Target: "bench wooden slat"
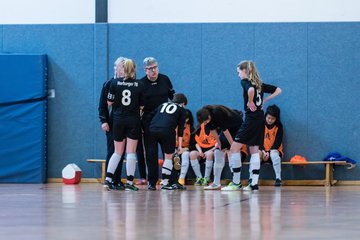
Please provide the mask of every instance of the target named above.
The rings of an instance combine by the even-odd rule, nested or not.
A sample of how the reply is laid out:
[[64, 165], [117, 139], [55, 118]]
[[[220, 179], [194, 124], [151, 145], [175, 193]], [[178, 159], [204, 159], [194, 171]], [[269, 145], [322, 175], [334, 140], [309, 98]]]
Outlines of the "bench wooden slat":
[[285, 161], [287, 162], [282, 162], [282, 164], [295, 165], [299, 165], [316, 164], [336, 164], [345, 165], [348, 163], [345, 161], [308, 161], [303, 163], [299, 162], [300, 163], [296, 162], [296, 163], [293, 162], [289, 162]]
[[87, 159], [87, 162], [98, 162], [103, 163], [101, 162], [106, 162], [106, 160], [102, 159]]

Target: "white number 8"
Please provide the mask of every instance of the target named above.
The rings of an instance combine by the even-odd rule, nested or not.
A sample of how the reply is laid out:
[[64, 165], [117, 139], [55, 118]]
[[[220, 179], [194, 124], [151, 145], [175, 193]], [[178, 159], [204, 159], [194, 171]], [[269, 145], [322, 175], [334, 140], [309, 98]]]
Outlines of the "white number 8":
[[126, 106], [130, 105], [131, 101], [130, 95], [131, 97], [131, 91], [129, 90], [124, 90], [122, 93], [122, 99], [121, 101], [124, 106]]

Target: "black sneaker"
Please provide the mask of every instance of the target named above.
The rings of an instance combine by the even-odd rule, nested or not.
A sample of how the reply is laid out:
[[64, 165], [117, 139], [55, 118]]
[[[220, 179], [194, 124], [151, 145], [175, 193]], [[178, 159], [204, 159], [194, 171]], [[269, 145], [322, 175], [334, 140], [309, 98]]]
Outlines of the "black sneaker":
[[252, 185], [250, 184], [242, 189], [245, 191], [255, 191], [259, 190], [259, 186], [256, 184], [257, 185]]
[[116, 190], [125, 190], [125, 187], [123, 183], [122, 182], [116, 183], [115, 182], [111, 185], [113, 185], [113, 189]]
[[279, 187], [282, 185], [282, 181], [280, 179], [276, 179], [275, 182], [274, 186]]
[[186, 190], [186, 187], [182, 185], [179, 183], [176, 183], [172, 184], [172, 187], [177, 190]]
[[132, 184], [126, 183], [125, 186], [125, 190], [128, 191], [138, 191], [139, 189]]
[[114, 189], [114, 187], [112, 183], [106, 180], [105, 181], [103, 185], [104, 190], [108, 191], [112, 191], [110, 190]]
[[149, 182], [148, 186], [148, 190], [152, 191], [156, 191], [156, 186], [154, 184], [150, 184]]
[[174, 190], [176, 189], [172, 186], [174, 185], [167, 184], [165, 185], [161, 185], [161, 189], [164, 190]]

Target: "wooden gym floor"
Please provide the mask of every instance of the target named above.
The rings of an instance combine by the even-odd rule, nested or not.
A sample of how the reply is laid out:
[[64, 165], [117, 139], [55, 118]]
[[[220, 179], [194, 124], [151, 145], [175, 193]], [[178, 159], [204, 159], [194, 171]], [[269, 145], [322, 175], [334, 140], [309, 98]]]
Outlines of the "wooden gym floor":
[[359, 239], [360, 201], [360, 186], [313, 187], [285, 186], [278, 188], [270, 186], [261, 186], [260, 191], [252, 193], [244, 192], [203, 191], [201, 187], [188, 186], [187, 191], [147, 191], [143, 185], [138, 192], [115, 191], [105, 192], [99, 183], [84, 183], [77, 185], [64, 185], [59, 182], [41, 185], [25, 184], [0, 184], [0, 239], [39, 240], [69, 239], [73, 240], [82, 239], [198, 239], [262, 239], [266, 240], [279, 239]]

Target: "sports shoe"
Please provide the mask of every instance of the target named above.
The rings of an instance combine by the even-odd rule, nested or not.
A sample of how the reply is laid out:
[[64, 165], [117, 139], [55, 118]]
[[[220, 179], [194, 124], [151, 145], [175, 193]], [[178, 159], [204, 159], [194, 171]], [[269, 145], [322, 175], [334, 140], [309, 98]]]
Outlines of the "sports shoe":
[[123, 183], [121, 182], [117, 183], [113, 182], [112, 185], [114, 190], [125, 190], [125, 187]]
[[186, 190], [186, 187], [179, 183], [175, 183], [171, 185], [173, 186], [172, 187], [177, 190]]
[[148, 186], [148, 190], [152, 191], [156, 191], [156, 186], [153, 184], [149, 183]]
[[214, 183], [211, 183], [211, 184], [205, 187], [204, 186], [204, 190], [220, 190], [221, 189], [221, 185], [218, 185]]
[[178, 181], [179, 184], [184, 185], [185, 185], [185, 179], [183, 178], [179, 178]]
[[181, 160], [178, 154], [176, 152], [173, 156], [173, 165], [175, 170], [180, 170], [181, 168], [181, 164], [180, 162]]
[[161, 184], [161, 190], [175, 190], [175, 187], [174, 189], [173, 185], [168, 184], [164, 185]]
[[256, 185], [252, 185], [250, 184], [242, 189], [245, 191], [255, 191], [259, 190], [259, 188], [257, 184]]
[[281, 179], [276, 179], [275, 182], [274, 186], [278, 187], [282, 185], [282, 183]]
[[237, 184], [233, 183], [235, 182], [230, 182], [228, 185], [220, 189], [223, 191], [236, 191], [241, 189], [242, 187], [241, 183]]
[[197, 178], [196, 179], [196, 180], [194, 184], [196, 186], [201, 186], [202, 182], [203, 182], [203, 178], [199, 177]]
[[125, 186], [125, 190], [128, 191], [138, 191], [139, 189], [132, 184], [126, 183]]
[[113, 184], [112, 182], [105, 180], [104, 184], [103, 185], [104, 190], [107, 191], [112, 191], [110, 190], [114, 189]]
[[202, 186], [208, 186], [209, 184], [209, 179], [207, 178], [203, 178], [201, 185]]

